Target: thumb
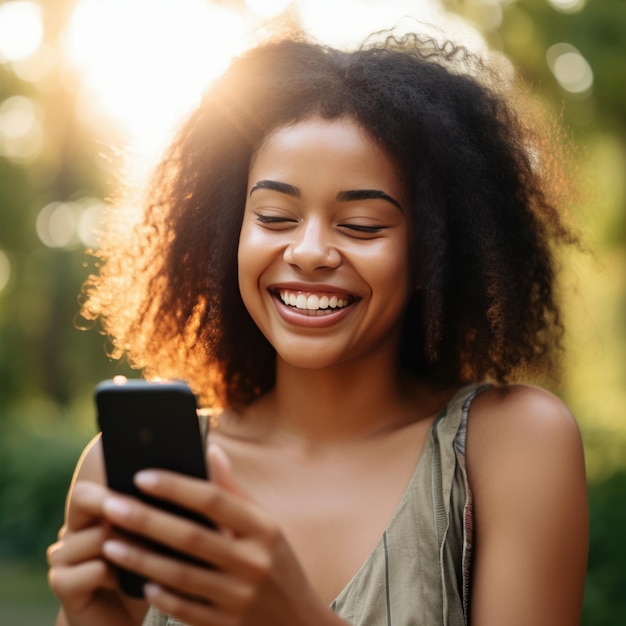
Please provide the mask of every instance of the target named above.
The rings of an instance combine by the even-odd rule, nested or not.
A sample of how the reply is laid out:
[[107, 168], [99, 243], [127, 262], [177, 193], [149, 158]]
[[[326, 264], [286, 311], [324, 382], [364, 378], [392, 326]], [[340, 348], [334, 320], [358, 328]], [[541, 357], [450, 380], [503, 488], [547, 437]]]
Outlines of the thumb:
[[211, 481], [220, 486], [228, 491], [244, 498], [250, 500], [244, 489], [240, 486], [233, 473], [231, 463], [228, 457], [221, 447], [212, 443], [209, 447], [208, 453]]

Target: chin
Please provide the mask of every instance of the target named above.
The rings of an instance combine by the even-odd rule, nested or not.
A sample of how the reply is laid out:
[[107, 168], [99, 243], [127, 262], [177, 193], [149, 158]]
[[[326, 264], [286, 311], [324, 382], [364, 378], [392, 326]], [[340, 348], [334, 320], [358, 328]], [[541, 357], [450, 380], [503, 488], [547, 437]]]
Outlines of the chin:
[[298, 351], [292, 350], [280, 351], [276, 354], [284, 363], [293, 368], [308, 370], [320, 370], [333, 367], [340, 364], [345, 361], [337, 355], [321, 354], [309, 351], [301, 350]]

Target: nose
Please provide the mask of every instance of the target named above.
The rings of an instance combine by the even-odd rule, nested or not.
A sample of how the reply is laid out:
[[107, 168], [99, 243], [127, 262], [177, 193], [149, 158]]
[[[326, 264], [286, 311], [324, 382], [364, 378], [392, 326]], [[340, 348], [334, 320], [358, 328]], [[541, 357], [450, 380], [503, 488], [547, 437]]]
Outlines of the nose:
[[332, 236], [318, 220], [309, 220], [302, 223], [293, 231], [293, 239], [285, 249], [283, 257], [287, 263], [304, 271], [312, 271], [320, 269], [332, 269], [338, 267], [341, 263], [341, 254], [332, 241]]

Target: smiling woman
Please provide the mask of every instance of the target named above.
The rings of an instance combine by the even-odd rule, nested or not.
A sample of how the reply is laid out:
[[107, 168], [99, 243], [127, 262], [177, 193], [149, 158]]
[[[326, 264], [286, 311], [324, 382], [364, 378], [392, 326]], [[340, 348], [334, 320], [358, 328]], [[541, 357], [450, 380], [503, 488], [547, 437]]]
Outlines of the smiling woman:
[[[85, 285], [83, 315], [101, 319], [121, 358], [125, 353], [148, 377], [185, 378], [213, 417], [208, 448], [212, 482], [154, 470], [136, 474], [135, 485], [145, 494], [190, 510], [220, 526], [220, 532], [112, 491], [104, 484], [101, 441], [96, 437], [79, 462], [60, 539], [49, 551], [51, 585], [63, 604], [58, 625], [93, 626], [169, 625], [322, 626], [497, 625], [570, 626], [579, 623], [585, 570], [587, 521], [584, 465], [579, 431], [565, 404], [543, 389], [519, 384], [529, 372], [545, 372], [562, 331], [552, 248], [575, 241], [554, 202], [542, 143], [508, 101], [498, 76], [463, 48], [416, 35], [375, 40], [349, 52], [317, 44], [298, 33], [254, 48], [239, 56], [211, 86], [156, 168], [138, 225], [115, 220], [102, 242], [100, 271]], [[148, 579], [141, 601], [124, 597], [113, 574], [116, 565]], [[126, 533], [194, 557], [191, 564], [126, 538]]]
[[392, 160], [363, 129], [348, 118], [330, 121], [314, 118], [270, 133], [257, 151], [250, 172], [248, 194], [239, 243], [238, 272], [242, 300], [255, 323], [277, 352], [279, 368], [284, 363], [312, 368], [327, 367], [373, 351], [383, 351], [391, 358], [385, 368], [393, 368], [399, 340], [402, 315], [410, 296], [409, 263], [409, 216], [407, 191]]

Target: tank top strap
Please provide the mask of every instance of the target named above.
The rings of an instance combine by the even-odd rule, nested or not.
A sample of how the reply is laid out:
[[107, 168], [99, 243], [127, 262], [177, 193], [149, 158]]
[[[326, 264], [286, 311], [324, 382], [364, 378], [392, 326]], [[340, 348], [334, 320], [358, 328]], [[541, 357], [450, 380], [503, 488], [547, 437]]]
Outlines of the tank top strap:
[[[471, 384], [461, 388], [437, 417], [433, 429], [434, 442], [432, 472], [434, 522], [439, 544], [440, 571], [444, 603], [449, 596], [460, 592], [466, 624], [469, 622], [470, 579], [473, 539], [473, 501], [468, 481], [465, 460], [465, 451], [469, 410], [475, 397], [490, 387], [490, 384]], [[460, 564], [458, 558], [459, 550], [461, 554]], [[459, 511], [463, 512], [459, 520]]]

